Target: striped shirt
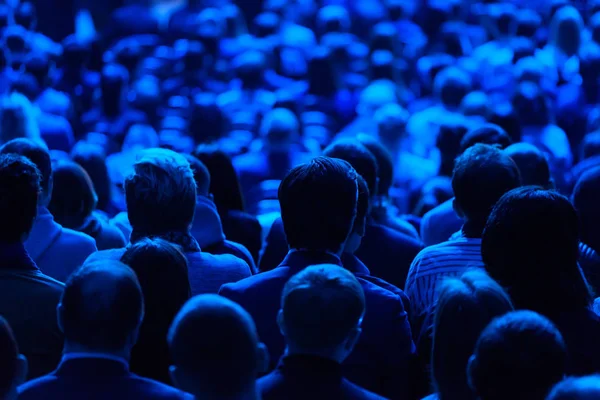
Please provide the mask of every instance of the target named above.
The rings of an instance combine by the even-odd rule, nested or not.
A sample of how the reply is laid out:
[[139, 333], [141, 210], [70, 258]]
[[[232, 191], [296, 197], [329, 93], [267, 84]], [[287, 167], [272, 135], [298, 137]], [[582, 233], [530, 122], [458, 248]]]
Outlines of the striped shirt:
[[410, 299], [413, 318], [424, 316], [432, 311], [438, 296], [437, 290], [440, 283], [447, 277], [456, 277], [461, 275], [470, 268], [480, 268], [484, 266], [481, 254], [481, 238], [467, 238], [462, 235], [455, 239], [423, 249], [414, 260], [409, 270], [405, 287], [405, 293]]

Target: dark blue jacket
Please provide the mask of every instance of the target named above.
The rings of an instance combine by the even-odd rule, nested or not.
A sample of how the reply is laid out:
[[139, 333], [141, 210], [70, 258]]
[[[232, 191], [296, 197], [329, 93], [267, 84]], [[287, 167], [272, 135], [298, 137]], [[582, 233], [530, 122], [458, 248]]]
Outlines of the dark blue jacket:
[[350, 400], [379, 400], [383, 398], [356, 385], [344, 378], [341, 365], [334, 361], [314, 356], [303, 355], [285, 356], [281, 361], [277, 369], [258, 381], [258, 388], [261, 393], [262, 400], [278, 400], [283, 399], [290, 400], [321, 399], [335, 400], [339, 399]]
[[[407, 379], [409, 368], [415, 349], [412, 339], [409, 322], [401, 298], [392, 292], [359, 277], [358, 279], [365, 293], [367, 311], [362, 325], [363, 329], [362, 334], [353, 352], [344, 364], [344, 375], [349, 379], [367, 389], [390, 398], [404, 398], [409, 389]], [[259, 337], [268, 347], [272, 362], [276, 363], [284, 352], [285, 344], [276, 322], [276, 317], [279, 310], [281, 293], [285, 284], [290, 277], [309, 266], [319, 264], [332, 264], [341, 265], [340, 259], [333, 254], [317, 252], [299, 251], [291, 251], [280, 266], [271, 271], [262, 273], [232, 284], [227, 284], [222, 287], [219, 293], [243, 306], [252, 316], [257, 326]]]
[[117, 400], [121, 399], [134, 400], [193, 400], [192, 396], [166, 385], [130, 373], [126, 363], [106, 358], [74, 358], [63, 360], [56, 371], [41, 378], [29, 382], [19, 387], [19, 399], [24, 400], [78, 400], [82, 399], [91, 400]]

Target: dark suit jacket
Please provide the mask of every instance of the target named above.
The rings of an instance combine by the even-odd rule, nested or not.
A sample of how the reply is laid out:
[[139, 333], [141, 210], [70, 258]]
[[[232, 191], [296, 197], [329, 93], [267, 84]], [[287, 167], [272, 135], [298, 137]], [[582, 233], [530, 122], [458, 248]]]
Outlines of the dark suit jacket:
[[29, 362], [29, 378], [35, 378], [53, 370], [59, 363], [63, 347], [63, 336], [57, 324], [57, 316], [56, 309], [64, 288], [63, 284], [43, 274], [26, 252], [21, 243], [9, 245], [0, 243], [0, 314], [8, 321], [14, 332], [21, 353], [25, 355]]
[[258, 263], [259, 255], [262, 245], [262, 228], [257, 218], [244, 212], [231, 210], [225, 213], [221, 213], [220, 215], [222, 223], [223, 231], [227, 238], [232, 241], [240, 244], [246, 247], [252, 256], [255, 263]]
[[19, 400], [54, 400], [58, 399], [65, 400], [96, 400], [116, 399], [131, 400], [192, 400], [192, 396], [166, 385], [130, 373], [126, 363], [106, 358], [75, 358], [62, 361], [57, 370], [46, 376], [29, 382], [19, 387]]
[[263, 400], [304, 400], [308, 399], [349, 400], [378, 400], [383, 398], [352, 383], [343, 377], [341, 365], [334, 361], [314, 356], [301, 355], [283, 357], [277, 369], [258, 381], [258, 387]]
[[[358, 279], [365, 293], [367, 311], [362, 325], [363, 331], [354, 351], [344, 364], [344, 374], [352, 381], [376, 393], [393, 398], [404, 398], [408, 389], [407, 376], [414, 349], [409, 322], [401, 298], [397, 295], [359, 277]], [[259, 336], [269, 349], [272, 362], [276, 362], [284, 354], [285, 344], [276, 322], [276, 317], [279, 309], [282, 289], [289, 278], [308, 266], [325, 263], [341, 265], [340, 259], [334, 255], [320, 252], [291, 251], [280, 266], [271, 271], [259, 274], [233, 284], [224, 285], [219, 293], [243, 306], [252, 316], [257, 326]]]

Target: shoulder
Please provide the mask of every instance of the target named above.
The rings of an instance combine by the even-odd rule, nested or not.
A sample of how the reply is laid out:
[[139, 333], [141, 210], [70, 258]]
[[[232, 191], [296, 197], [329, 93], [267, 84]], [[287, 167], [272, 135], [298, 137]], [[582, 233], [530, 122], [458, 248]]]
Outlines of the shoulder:
[[136, 387], [140, 387], [140, 395], [143, 394], [149, 396], [148, 399], [157, 399], [188, 400], [193, 400], [192, 396], [175, 388], [159, 382], [146, 378], [135, 375], [131, 375], [131, 379], [136, 385]]
[[[60, 241], [67, 242], [71, 244], [75, 244], [78, 246], [86, 246], [83, 248], [88, 249], [92, 248], [95, 250], [96, 248], [95, 241], [93, 238], [86, 234], [72, 230], [68, 228], [62, 227], [62, 231]], [[81, 247], [80, 250], [84, 250]]]
[[213, 268], [219, 269], [223, 271], [234, 272], [249, 272], [249, 267], [245, 261], [233, 255], [227, 254], [215, 255], [204, 252], [198, 252], [194, 253], [186, 253], [186, 256], [190, 264], [196, 264]]
[[93, 262], [101, 261], [106, 260], [120, 260], [125, 252], [125, 248], [120, 249], [115, 249], [98, 251], [92, 254], [85, 260], [85, 264]]
[[233, 297], [242, 296], [249, 293], [253, 293], [262, 292], [262, 288], [286, 281], [288, 277], [288, 268], [279, 267], [270, 271], [257, 274], [258, 275], [251, 276], [234, 283], [229, 283], [222, 286], [218, 293], [226, 297]]
[[345, 395], [345, 398], [349, 398], [357, 400], [384, 400], [385, 398], [378, 395], [360, 387], [351, 382], [344, 378], [342, 385], [343, 391]]
[[372, 236], [372, 239], [378, 241], [382, 240], [406, 247], [412, 247], [416, 249], [420, 249], [422, 247], [420, 242], [415, 238], [412, 237], [386, 226], [379, 224], [375, 223], [371, 223], [367, 225], [367, 231], [366, 235]]
[[47, 391], [50, 386], [56, 381], [56, 377], [51, 374], [29, 381], [18, 387], [18, 398], [27, 400], [32, 399], [39, 399], [41, 394], [43, 393], [47, 395]]

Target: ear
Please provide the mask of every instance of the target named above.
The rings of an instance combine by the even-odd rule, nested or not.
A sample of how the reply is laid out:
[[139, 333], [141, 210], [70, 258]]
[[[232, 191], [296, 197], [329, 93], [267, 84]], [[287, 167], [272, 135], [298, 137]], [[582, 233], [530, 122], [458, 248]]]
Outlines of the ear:
[[26, 380], [28, 372], [28, 362], [27, 358], [23, 355], [19, 354], [17, 361], [15, 379], [15, 386], [17, 387], [24, 383]]
[[359, 327], [354, 327], [356, 328], [352, 329], [347, 338], [345, 345], [346, 351], [351, 352], [355, 346], [363, 330]]
[[64, 318], [64, 309], [61, 302], [57, 306], [57, 323], [60, 330], [60, 331], [64, 333], [64, 322], [63, 324]]
[[268, 350], [264, 343], [258, 343], [257, 350], [257, 371], [259, 376], [265, 374], [269, 369], [270, 358]]
[[180, 388], [178, 378], [179, 371], [177, 367], [175, 365], [171, 365], [170, 367], [169, 365], [169, 374], [174, 387]]
[[453, 209], [458, 216], [462, 219], [464, 219], [464, 214], [461, 208], [458, 204], [456, 200], [456, 198], [455, 197], [452, 201], [452, 205]]
[[277, 316], [277, 323], [281, 334], [285, 337], [286, 335], [285, 331], [286, 331], [285, 327], [285, 323], [283, 315], [283, 311], [284, 310], [280, 309]]

